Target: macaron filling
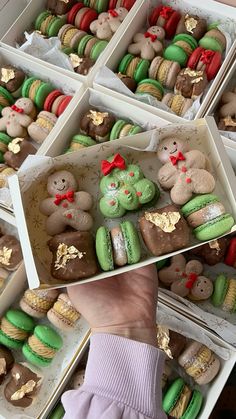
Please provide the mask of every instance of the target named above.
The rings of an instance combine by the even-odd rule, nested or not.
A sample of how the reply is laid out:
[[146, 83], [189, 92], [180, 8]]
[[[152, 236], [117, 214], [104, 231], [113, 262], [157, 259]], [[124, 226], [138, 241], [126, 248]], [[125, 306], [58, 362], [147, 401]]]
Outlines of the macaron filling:
[[188, 224], [192, 227], [195, 228], [214, 219], [219, 216], [225, 214], [225, 209], [222, 203], [220, 202], [216, 202], [210, 204], [203, 208], [196, 211], [188, 216], [187, 219]]

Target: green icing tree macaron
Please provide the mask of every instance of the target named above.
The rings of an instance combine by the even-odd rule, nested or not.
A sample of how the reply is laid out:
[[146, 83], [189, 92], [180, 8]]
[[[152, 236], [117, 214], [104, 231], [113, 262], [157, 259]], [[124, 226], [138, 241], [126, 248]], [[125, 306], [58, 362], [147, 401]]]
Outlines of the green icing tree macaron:
[[29, 334], [33, 331], [35, 324], [33, 319], [28, 315], [21, 310], [15, 309], [9, 309], [5, 314], [1, 320], [0, 331], [0, 342], [8, 348], [17, 349], [22, 347]]
[[[180, 412], [183, 408], [183, 403], [186, 403], [186, 398], [190, 399], [189, 400], [186, 409], [182, 415], [181, 419], [196, 419], [201, 408], [203, 400], [203, 396], [199, 391], [195, 390], [191, 391], [191, 389], [187, 386], [182, 378], [177, 378], [171, 385], [168, 389], [163, 399], [163, 410], [170, 416], [174, 416], [174, 412], [172, 415], [172, 412], [179, 410]], [[185, 396], [182, 400], [181, 396], [184, 392]]]
[[63, 341], [61, 337], [55, 330], [48, 326], [40, 325], [35, 327], [33, 335], [29, 337], [27, 343], [25, 343], [22, 349], [24, 355], [27, 360], [34, 365], [41, 367], [45, 367], [51, 364], [52, 361], [56, 354], [61, 348], [63, 344]]
[[215, 195], [211, 194], [203, 194], [195, 197], [185, 204], [181, 209], [182, 213], [186, 219], [188, 223], [193, 228], [193, 233], [198, 240], [204, 241], [213, 239], [218, 237], [228, 232], [233, 226], [235, 222], [233, 218], [230, 214], [226, 213], [225, 209], [219, 198]]
[[124, 221], [110, 230], [104, 226], [100, 227], [97, 231], [96, 238], [96, 251], [99, 263], [101, 267], [104, 271], [110, 271], [114, 269], [114, 266], [123, 266], [127, 264], [135, 264], [140, 260], [141, 256], [141, 249], [140, 242], [137, 231], [133, 223], [129, 221]]

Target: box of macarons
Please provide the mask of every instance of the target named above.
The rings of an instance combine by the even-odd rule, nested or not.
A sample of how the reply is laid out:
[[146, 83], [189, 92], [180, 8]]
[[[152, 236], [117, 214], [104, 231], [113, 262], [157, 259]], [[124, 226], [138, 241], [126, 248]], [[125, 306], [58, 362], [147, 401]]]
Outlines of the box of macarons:
[[[201, 327], [188, 320], [174, 310], [159, 302], [157, 312], [157, 341], [158, 347], [166, 353], [166, 359], [161, 383], [163, 396], [162, 401], [164, 411], [171, 417], [175, 418], [181, 412], [192, 418], [204, 419], [208, 417], [214, 407], [215, 401], [222, 389], [236, 360], [236, 353], [232, 348], [212, 333], [205, 330], [203, 335]], [[64, 410], [61, 402], [65, 391], [77, 389], [83, 385], [87, 358], [87, 353], [74, 365], [60, 389], [47, 412], [48, 414], [47, 419], [63, 418]], [[199, 362], [204, 362], [204, 369], [199, 370]], [[186, 399], [183, 396], [185, 393]]]
[[[71, 284], [78, 282], [97, 280], [163, 259], [221, 236], [234, 229], [236, 212], [235, 197], [235, 176], [219, 135], [213, 117], [183, 124], [169, 125], [132, 136], [106, 142], [55, 157], [32, 156], [18, 172], [18, 176], [11, 176], [9, 181], [13, 204], [21, 241], [30, 288], [42, 286], [49, 288]], [[83, 127], [88, 135], [99, 127], [100, 136], [103, 125], [107, 128], [109, 116], [105, 113], [93, 111], [83, 117]], [[121, 234], [123, 238], [123, 250], [120, 255], [117, 246], [117, 239]], [[212, 212], [208, 209], [215, 198], [218, 203], [217, 210]], [[198, 217], [199, 210], [207, 216]], [[96, 125], [99, 119], [103, 119], [103, 124]], [[70, 258], [70, 251], [75, 251], [74, 255]], [[197, 220], [193, 224], [194, 213]]]
[[22, 12], [2, 39], [3, 43], [9, 46], [32, 56], [34, 60], [38, 63], [42, 60], [51, 68], [59, 67], [62, 72], [83, 81], [91, 81], [98, 68], [102, 65], [104, 60], [123, 34], [124, 30], [127, 30], [129, 22], [140, 0], [90, 0], [82, 1], [72, 0], [55, 2], [54, 0], [39, 0], [29, 2], [28, 6]]
[[53, 135], [54, 127], [60, 128], [70, 114], [70, 109], [77, 105], [77, 100], [73, 98], [76, 92], [83, 92], [84, 89], [81, 83], [66, 76], [62, 80], [60, 74], [39, 64], [35, 67], [31, 60], [26, 57], [20, 56], [13, 51], [7, 51], [0, 47], [0, 107], [1, 111], [0, 126], [0, 142], [1, 146], [0, 157], [0, 205], [12, 211], [11, 199], [8, 187], [8, 178], [11, 174], [16, 173], [19, 168], [28, 155], [39, 154], [43, 154], [43, 149]]
[[[236, 46], [235, 36], [236, 30], [236, 13], [222, 5], [216, 4], [212, 9], [212, 0], [206, 0], [197, 6], [196, 1], [181, 0], [164, 2], [155, 0], [144, 1], [131, 21], [129, 31], [125, 33], [105, 63], [105, 67], [96, 75], [95, 80], [96, 85], [101, 85], [127, 96], [127, 100], [139, 100], [139, 105], [147, 108], [150, 112], [162, 110], [190, 120], [201, 117], [212, 95], [219, 85], [231, 59]], [[124, 75], [132, 78], [137, 82], [132, 92], [123, 79]]]

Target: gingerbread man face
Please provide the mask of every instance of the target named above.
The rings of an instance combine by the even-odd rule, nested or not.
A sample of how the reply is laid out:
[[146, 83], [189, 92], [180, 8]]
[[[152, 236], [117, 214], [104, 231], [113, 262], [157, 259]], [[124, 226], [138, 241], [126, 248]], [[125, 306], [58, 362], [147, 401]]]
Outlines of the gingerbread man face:
[[33, 103], [30, 99], [26, 98], [19, 98], [15, 103], [15, 107], [16, 105], [19, 109], [23, 109], [24, 114], [29, 115], [33, 112], [34, 108], [34, 104]]
[[122, 21], [124, 20], [128, 13], [128, 10], [127, 9], [123, 7], [118, 7], [120, 8], [116, 8], [115, 11], [118, 16], [117, 17], [119, 16], [119, 20]]
[[156, 39], [160, 41], [164, 40], [165, 36], [165, 31], [162, 27], [158, 26], [153, 26], [149, 28], [147, 32], [148, 33], [154, 36], [155, 38], [156, 36]]
[[70, 172], [63, 170], [62, 171], [58, 171], [49, 176], [48, 180], [47, 189], [48, 193], [52, 196], [56, 196], [58, 194], [64, 194], [68, 192], [69, 191], [76, 191], [77, 187], [77, 185], [76, 181], [74, 177]]
[[202, 276], [198, 276], [198, 277], [193, 286], [191, 290], [190, 298], [191, 298], [194, 300], [203, 300], [207, 299], [212, 295], [213, 291], [213, 286], [212, 282], [209, 278]]
[[187, 143], [175, 137], [168, 137], [160, 142], [157, 152], [158, 159], [160, 160], [162, 164], [164, 164], [170, 161], [170, 157], [177, 157], [179, 153], [183, 153], [187, 151], [188, 149]]

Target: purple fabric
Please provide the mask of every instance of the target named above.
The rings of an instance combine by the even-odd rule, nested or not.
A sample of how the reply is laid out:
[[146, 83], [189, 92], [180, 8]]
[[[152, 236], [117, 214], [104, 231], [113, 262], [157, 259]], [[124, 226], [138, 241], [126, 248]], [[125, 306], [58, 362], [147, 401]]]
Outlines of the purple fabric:
[[78, 390], [74, 390], [64, 393], [62, 400], [66, 413], [64, 419], [156, 419], [166, 419], [166, 415], [162, 410], [162, 402], [161, 379], [165, 357], [164, 353], [152, 346], [114, 335], [102, 334], [96, 334], [91, 337], [90, 349], [86, 371], [84, 385]]

